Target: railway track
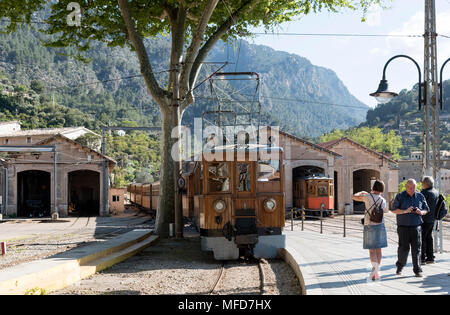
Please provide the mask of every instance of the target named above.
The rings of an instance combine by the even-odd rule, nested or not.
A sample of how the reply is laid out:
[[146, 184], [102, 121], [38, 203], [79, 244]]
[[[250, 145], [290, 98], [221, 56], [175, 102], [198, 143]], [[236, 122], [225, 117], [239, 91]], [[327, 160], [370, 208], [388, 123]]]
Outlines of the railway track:
[[[265, 276], [264, 271], [263, 264], [268, 263], [262, 259], [255, 259], [248, 262], [228, 262], [222, 261], [219, 271], [218, 276], [214, 282], [211, 288], [207, 293], [209, 295], [224, 294], [228, 294], [229, 288], [227, 288], [226, 283], [229, 281], [233, 283], [237, 286], [242, 284], [233, 282], [232, 274], [242, 272], [238, 269], [244, 266], [246, 267], [250, 265], [258, 269], [257, 273], [259, 278], [258, 295], [265, 295]], [[243, 287], [241, 288], [234, 288], [233, 294], [255, 294], [255, 287]], [[254, 271], [250, 274], [257, 274]], [[227, 280], [227, 276], [231, 278]]]

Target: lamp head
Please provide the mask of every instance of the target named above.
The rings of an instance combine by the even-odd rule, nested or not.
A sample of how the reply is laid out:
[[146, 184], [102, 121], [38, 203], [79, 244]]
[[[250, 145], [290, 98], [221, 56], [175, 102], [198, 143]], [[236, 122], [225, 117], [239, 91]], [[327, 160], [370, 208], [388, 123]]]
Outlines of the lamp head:
[[382, 79], [384, 80], [381, 80], [378, 88], [376, 92], [370, 94], [370, 96], [371, 96], [375, 97], [380, 104], [384, 104], [390, 102], [394, 97], [398, 96], [398, 94], [393, 92], [388, 91], [388, 84], [387, 80]]

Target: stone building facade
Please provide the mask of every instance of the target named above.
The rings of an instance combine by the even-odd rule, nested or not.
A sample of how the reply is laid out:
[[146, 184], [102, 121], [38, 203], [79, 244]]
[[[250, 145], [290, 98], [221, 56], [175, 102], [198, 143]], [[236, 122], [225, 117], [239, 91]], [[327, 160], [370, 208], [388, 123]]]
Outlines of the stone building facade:
[[[54, 146], [56, 153], [50, 152], [9, 152], [2, 160], [0, 166], [1, 177], [2, 213], [22, 217], [47, 216], [54, 211], [63, 217], [70, 214], [87, 215], [110, 215], [102, 212], [103, 206], [103, 163], [107, 164], [108, 173], [111, 174], [116, 163], [113, 159], [78, 143], [64, 135], [58, 133], [53, 135], [47, 133], [45, 139], [40, 140], [41, 130], [33, 130], [28, 134], [34, 134], [32, 144], [26, 142], [20, 133], [18, 138], [14, 138], [12, 133], [8, 133], [8, 139], [12, 139], [10, 146]], [[74, 138], [78, 137], [78, 132], [86, 133], [80, 128], [72, 128]], [[0, 138], [6, 133], [0, 133]]]
[[371, 182], [375, 179], [382, 180], [385, 184], [385, 191], [383, 195], [388, 202], [392, 201], [398, 191], [398, 171], [397, 162], [385, 155], [370, 149], [348, 138], [344, 137], [343, 138], [325, 143], [320, 144], [320, 145], [341, 155], [342, 159], [336, 160], [335, 166], [335, 170], [337, 174], [338, 200], [338, 209], [341, 214], [346, 204], [350, 204], [354, 211], [360, 205], [352, 200], [353, 194], [359, 191], [370, 191], [371, 187]]
[[[398, 169], [396, 161], [385, 155], [370, 149], [350, 139], [345, 138], [318, 145], [284, 132], [275, 130], [267, 131], [263, 128], [261, 132], [261, 139], [267, 139], [270, 135], [278, 133], [279, 138], [274, 140], [277, 146], [282, 147], [284, 152], [285, 190], [285, 205], [288, 209], [294, 205], [294, 179], [298, 174], [307, 175], [314, 175], [328, 177], [334, 179], [334, 196], [335, 202], [334, 209], [340, 213], [344, 212], [345, 207], [348, 203], [352, 211], [360, 205], [354, 203], [352, 199], [353, 194], [361, 190], [370, 191], [371, 182], [375, 179], [380, 179], [384, 181], [386, 188], [384, 196], [389, 201], [393, 199], [398, 190]], [[299, 173], [303, 171], [307, 173]]]

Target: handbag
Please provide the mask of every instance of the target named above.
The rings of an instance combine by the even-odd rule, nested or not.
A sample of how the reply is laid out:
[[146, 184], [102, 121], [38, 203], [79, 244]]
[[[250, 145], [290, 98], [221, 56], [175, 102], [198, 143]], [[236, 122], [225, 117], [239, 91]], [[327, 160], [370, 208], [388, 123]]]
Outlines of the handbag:
[[[381, 208], [381, 202], [379, 207], [372, 194], [370, 193], [371, 196], [374, 202], [374, 204], [368, 209], [366, 211], [369, 215], [370, 221], [376, 223], [381, 223], [383, 219], [383, 215], [384, 215], [383, 211]], [[363, 226], [365, 222], [364, 217], [361, 220], [361, 224], [363, 224]], [[375, 208], [371, 211], [369, 211], [373, 208]], [[381, 199], [382, 198], [378, 199], [381, 200]]]

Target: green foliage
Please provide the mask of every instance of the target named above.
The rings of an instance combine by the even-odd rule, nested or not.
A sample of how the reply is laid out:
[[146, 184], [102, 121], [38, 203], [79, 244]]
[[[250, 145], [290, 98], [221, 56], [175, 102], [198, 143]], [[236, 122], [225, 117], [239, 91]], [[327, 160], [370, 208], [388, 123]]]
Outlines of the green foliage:
[[[83, 113], [81, 111], [56, 104], [53, 105], [50, 101], [42, 97], [26, 98], [19, 96], [0, 95], [0, 121], [20, 120], [22, 124], [22, 129], [53, 128], [83, 126], [94, 131], [100, 132], [100, 125], [91, 115]], [[159, 180], [160, 159], [159, 138], [155, 135], [150, 135], [140, 132], [130, 132], [122, 137], [116, 134], [107, 137], [107, 155], [115, 159], [118, 163], [114, 171], [113, 187], [125, 187], [128, 183], [136, 181], [136, 176], [146, 170], [148, 175], [147, 180]], [[74, 140], [99, 152], [101, 143], [101, 137], [88, 133]], [[138, 126], [135, 121], [124, 120], [123, 126], [129, 127]]]
[[30, 87], [31, 89], [38, 94], [42, 94], [45, 90], [45, 85], [42, 81], [38, 80], [33, 80], [32, 82], [31, 80]]
[[369, 148], [379, 152], [387, 153], [392, 154], [393, 159], [399, 159], [399, 150], [402, 146], [402, 141], [400, 137], [396, 135], [394, 131], [390, 131], [384, 134], [379, 127], [368, 128], [370, 127], [360, 127], [358, 128], [353, 128], [346, 130], [335, 130], [329, 133], [324, 135], [320, 138], [320, 142], [325, 142], [342, 138], [343, 137], [347, 137]]
[[16, 85], [14, 89], [15, 92], [20, 93], [24, 93], [28, 91], [28, 88], [24, 85], [18, 84], [20, 85]]
[[[398, 97], [395, 98], [390, 102], [386, 104], [379, 104], [375, 109], [370, 109], [367, 113], [366, 121], [359, 126], [365, 126], [372, 127], [377, 126], [382, 128], [383, 132], [394, 131], [401, 135], [403, 143], [403, 148], [398, 151], [402, 157], [409, 157], [412, 151], [421, 150], [422, 144], [423, 121], [422, 112], [418, 112], [418, 86], [417, 85], [410, 91], [404, 90], [400, 92]], [[440, 132], [441, 140], [440, 146], [441, 150], [450, 150], [450, 121], [447, 117], [440, 125]], [[450, 80], [443, 82], [443, 100], [444, 104], [443, 109], [440, 113], [441, 117], [450, 115], [450, 106], [445, 104], [450, 104]]]
[[101, 137], [97, 135], [89, 133], [86, 133], [85, 135], [78, 137], [75, 141], [94, 150], [99, 151], [100, 151], [101, 147]]
[[448, 207], [450, 206], [450, 194], [445, 197], [446, 196], [444, 196], [446, 204], [447, 204], [447, 208]]
[[117, 165], [114, 171], [113, 187], [120, 188], [131, 182], [152, 182], [160, 178], [159, 172], [161, 164], [161, 157], [158, 136], [136, 131], [131, 131], [122, 136], [115, 134], [106, 135], [106, 154], [117, 161]]
[[28, 289], [25, 291], [25, 295], [46, 295], [48, 294], [47, 290], [43, 288], [35, 287], [36, 288]]
[[[91, 42], [98, 41], [107, 42], [109, 46], [123, 46], [128, 44], [125, 25], [117, 1], [109, 0], [83, 1], [79, 2], [82, 6], [81, 27], [68, 26], [67, 17], [70, 12], [66, 7], [72, 0], [55, 1], [50, 6], [46, 5], [47, 1], [37, 0], [29, 0], [24, 3], [17, 1], [13, 4], [9, 1], [0, 2], [0, 18], [8, 18], [12, 22], [7, 26], [6, 31], [15, 31], [22, 21], [26, 23], [31, 21], [34, 13], [47, 9], [49, 13], [46, 20], [48, 24], [44, 32], [51, 35], [46, 44], [56, 47], [74, 46], [81, 51], [89, 50]], [[248, 1], [242, 0], [229, 0], [227, 1], [219, 1], [205, 29], [206, 38], [210, 37], [229, 16], [240, 8], [251, 5], [251, 10], [244, 11], [223, 39], [230, 39], [248, 33], [255, 27], [262, 25], [268, 29], [273, 29], [279, 24], [290, 21], [299, 16], [326, 10], [332, 12], [345, 9], [361, 10], [365, 13], [372, 4], [382, 4], [390, 1], [376, 0], [312, 0], [308, 1], [300, 0], [293, 1], [271, 0]], [[144, 37], [150, 37], [162, 34], [171, 34], [171, 19], [167, 18], [167, 13], [180, 7], [179, 2], [170, 0], [166, 1], [158, 0], [149, 2], [141, 1], [133, 1], [129, 3], [130, 9], [137, 22], [138, 32]], [[182, 2], [188, 16], [185, 28], [187, 41], [191, 38], [205, 7], [210, 2], [207, 0], [187, 0]]]

